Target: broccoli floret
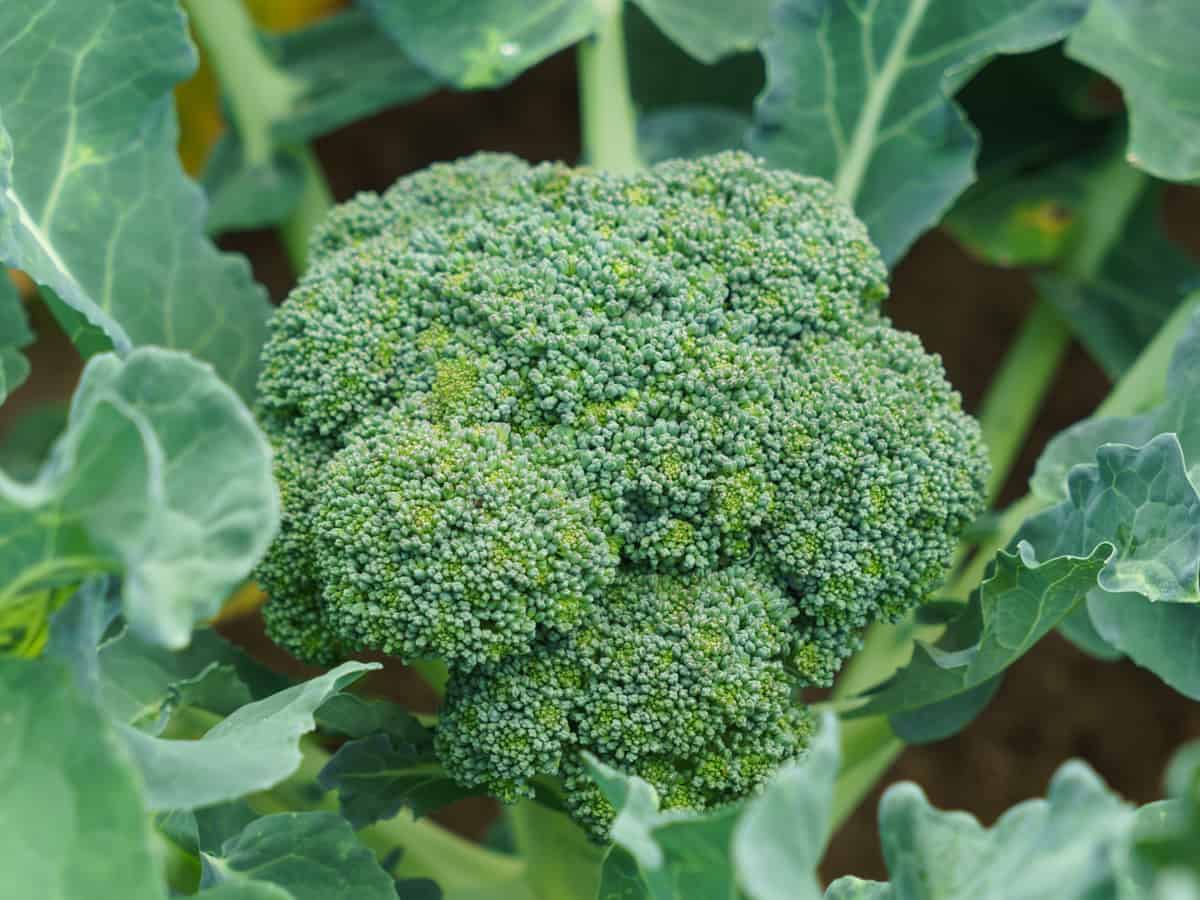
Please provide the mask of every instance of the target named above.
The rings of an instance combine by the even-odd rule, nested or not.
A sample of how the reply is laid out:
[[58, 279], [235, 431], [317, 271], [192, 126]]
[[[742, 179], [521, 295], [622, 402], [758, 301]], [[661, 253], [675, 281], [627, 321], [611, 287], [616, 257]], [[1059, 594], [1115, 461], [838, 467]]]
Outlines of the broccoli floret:
[[868, 623], [900, 617], [938, 584], [958, 533], [981, 509], [987, 465], [977, 426], [963, 411], [937, 360], [881, 315], [887, 271], [861, 225], [825, 182], [767, 168], [746, 154], [728, 153], [623, 176], [486, 154], [407, 176], [383, 196], [364, 195], [336, 210], [313, 240], [313, 265], [274, 318], [260, 382], [261, 419], [275, 442], [285, 505], [282, 533], [261, 569], [271, 636], [300, 657], [323, 662], [364, 649], [446, 660], [452, 676], [437, 745], [452, 775], [509, 799], [529, 794], [535, 776], [559, 777], [576, 818], [599, 835], [609, 813], [580, 770], [579, 750], [647, 777], [670, 806], [709, 806], [746, 794], [781, 761], [803, 751], [810, 722], [795, 697], [804, 686], [828, 684]]
[[792, 645], [792, 601], [769, 577], [735, 565], [718, 572], [678, 576], [638, 572], [621, 573], [578, 630], [546, 640], [536, 651], [452, 675], [436, 735], [436, 747], [450, 775], [470, 786], [480, 786], [506, 802], [533, 795], [532, 778], [549, 773], [561, 775], [568, 810], [600, 840], [611, 822], [613, 811], [583, 770], [579, 751], [584, 748], [655, 784], [665, 807], [705, 808], [740, 798], [759, 784], [774, 768], [802, 752], [812, 731], [811, 718], [795, 701], [796, 682], [786, 666]]

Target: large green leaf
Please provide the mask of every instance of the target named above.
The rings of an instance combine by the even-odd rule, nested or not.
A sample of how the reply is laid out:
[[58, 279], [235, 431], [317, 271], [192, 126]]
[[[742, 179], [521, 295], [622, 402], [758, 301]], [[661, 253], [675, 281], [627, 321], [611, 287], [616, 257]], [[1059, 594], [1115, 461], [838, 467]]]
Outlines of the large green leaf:
[[[695, 59], [677, 45], [635, 4], [625, 9], [624, 31], [631, 95], [639, 114], [682, 106], [706, 106], [738, 111], [748, 117], [752, 112], [754, 100], [764, 85], [764, 61], [757, 49], [728, 56], [714, 64], [705, 64]], [[742, 142], [739, 134], [736, 144]]]
[[[244, 29], [255, 71], [267, 85], [258, 85], [263, 98], [262, 121], [253, 121], [253, 135], [240, 134], [238, 116], [229, 116], [232, 126], [210, 154], [202, 176], [210, 201], [207, 226], [211, 232], [262, 227], [284, 221], [300, 200], [305, 180], [305, 142], [392, 105], [412, 101], [433, 91], [440, 83], [398, 48], [362, 9], [347, 10], [303, 28], [276, 35], [258, 34], [244, 11], [234, 8], [235, 21], [203, 22], [215, 31], [210, 38], [215, 41], [227, 40], [229, 27]], [[226, 78], [240, 76], [240, 71], [226, 74]]]
[[414, 816], [420, 816], [478, 792], [464, 788], [448, 776], [433, 754], [431, 743], [407, 740], [383, 732], [347, 742], [341, 746], [319, 774], [318, 783], [327, 790], [337, 790], [340, 813], [357, 828], [394, 817], [404, 807], [410, 808]]
[[96, 572], [123, 572], [124, 613], [131, 627], [143, 638], [173, 647], [186, 645], [195, 622], [215, 615], [230, 592], [250, 571], [272, 538], [277, 525], [279, 500], [271, 472], [270, 449], [243, 403], [207, 366], [175, 351], [139, 347], [122, 360], [110, 353], [94, 357], [86, 366], [72, 403], [68, 427], [35, 481], [19, 484], [0, 474], [0, 605], [36, 589], [78, 581]]
[[1067, 41], [1068, 54], [1113, 79], [1121, 87], [1131, 116], [1129, 159], [1156, 176], [1170, 180], [1188, 181], [1200, 178], [1200, 58], [1195, 50], [1200, 44], [1200, 23], [1193, 0], [1094, 0], [1085, 19]]
[[506, 83], [542, 59], [581, 40], [592, 31], [595, 16], [591, 0], [434, 0], [418, 4], [407, 0], [362, 0], [362, 5], [375, 16], [381, 27], [392, 37], [408, 57], [439, 78], [465, 89], [493, 87]]
[[1144, 445], [1157, 434], [1175, 433], [1188, 463], [1188, 473], [1194, 483], [1200, 480], [1200, 314], [1193, 314], [1172, 352], [1162, 393], [1163, 402], [1142, 414], [1131, 416], [1101, 416], [1089, 418], [1065, 430], [1051, 440], [1038, 461], [1029, 485], [1033, 493], [1049, 502], [1059, 502], [1067, 496], [1067, 474], [1074, 466], [1092, 461], [1098, 447], [1107, 443], [1119, 443], [1134, 446]]
[[1086, 557], [1062, 556], [1038, 562], [1028, 544], [1020, 544], [1016, 553], [998, 553], [991, 576], [985, 580], [961, 616], [952, 622], [937, 644], [916, 643], [911, 661], [853, 714], [896, 714], [923, 709], [980, 688], [1017, 660], [1074, 609], [1092, 587], [1112, 548], [1100, 544]]
[[0, 899], [27, 900], [32, 896], [54, 900], [117, 895], [124, 900], [160, 900], [164, 898], [150, 825], [143, 811], [137, 776], [121, 745], [91, 703], [79, 695], [66, 668], [55, 662], [0, 659], [0, 826], [6, 838], [0, 844]]
[[771, 0], [743, 0], [735, 5], [723, 0], [637, 0], [638, 5], [655, 24], [679, 46], [686, 50], [694, 59], [710, 64], [736, 51], [747, 51], [755, 48], [768, 31]]
[[350, 9], [299, 29], [276, 35], [263, 35], [267, 52], [278, 68], [290, 78], [294, 87], [286, 113], [272, 123], [272, 135], [279, 146], [303, 143], [393, 105], [411, 102], [435, 90], [441, 82], [397, 48], [363, 9]]
[[833, 800], [833, 783], [839, 769], [839, 739], [833, 716], [825, 719], [804, 761], [781, 770], [773, 777], [761, 794], [748, 803], [734, 833], [733, 853], [740, 885], [753, 900], [799, 900], [820, 895], [814, 875], [826, 845]]
[[1049, 264], [1057, 260], [1077, 235], [1087, 171], [1074, 159], [1067, 163], [1031, 173], [982, 179], [965, 192], [943, 220], [948, 231], [973, 255], [991, 264], [1008, 267]]
[[1150, 602], [1200, 604], [1200, 498], [1189, 479], [1180, 442], [1175, 433], [1161, 434], [1139, 448], [1118, 444], [1104, 444], [1096, 452], [1096, 465], [1077, 465], [1067, 476], [1067, 498], [1056, 506], [1028, 520], [1017, 535], [1017, 540], [1029, 543], [1042, 559], [1094, 554], [1096, 548], [1110, 544], [1111, 554], [1097, 577], [1098, 587], [1110, 593], [1137, 593]]
[[0, 403], [25, 380], [29, 372], [29, 364], [21, 349], [30, 343], [33, 339], [19, 294], [10, 279], [0, 269]]
[[[1072, 426], [1052, 440], [1040, 458], [1031, 481], [1032, 492], [1049, 502], [1061, 501], [1067, 494], [1067, 472], [1096, 452], [1097, 447], [1107, 444], [1146, 445], [1156, 435], [1174, 435], [1182, 452], [1178, 467], [1186, 467], [1186, 478], [1176, 469], [1170, 479], [1185, 498], [1200, 475], [1200, 409], [1196, 406], [1200, 393], [1200, 318], [1192, 314], [1187, 329], [1174, 348], [1162, 393], [1163, 402], [1140, 415], [1095, 417]], [[1200, 699], [1200, 660], [1193, 649], [1200, 643], [1200, 608], [1191, 603], [1155, 603], [1164, 596], [1105, 591], [1099, 587], [1089, 592], [1086, 608], [1079, 608], [1064, 623], [1064, 633], [1078, 644], [1108, 656], [1126, 654], [1187, 696]], [[1177, 519], [1168, 522], [1163, 510], [1164, 522], [1181, 540], [1174, 548], [1174, 567], [1177, 572], [1195, 568], [1197, 560], [1186, 557], [1196, 549], [1185, 548], [1189, 525]], [[1141, 539], [1130, 529], [1131, 539]], [[1174, 535], [1160, 533], [1159, 540]]]
[[842, 877], [830, 885], [824, 900], [1064, 900], [1089, 900], [1115, 896], [1118, 862], [1127, 851], [1135, 811], [1113, 794], [1086, 765], [1071, 761], [1055, 774], [1045, 800], [1031, 800], [1013, 807], [988, 829], [967, 813], [934, 810], [918, 787], [907, 782], [890, 788], [880, 803], [880, 835], [891, 881], [886, 885]]
[[187, 809], [223, 802], [276, 785], [294, 771], [302, 762], [298, 739], [315, 728], [314, 712], [323, 702], [356, 680], [366, 671], [380, 667], [377, 663], [346, 662], [328, 673], [238, 709], [197, 740], [174, 740], [154, 737], [125, 724], [117, 727], [142, 775], [149, 809], [158, 811]]
[[[1085, 597], [1099, 636], [1187, 694], [1200, 697], [1200, 664], [1185, 643], [1200, 630], [1200, 498], [1189, 479], [1178, 437], [1165, 432], [1139, 447], [1107, 442], [1094, 451], [1096, 462], [1071, 468], [1062, 501], [1026, 520], [1013, 540], [1017, 554], [1001, 552], [963, 615], [952, 622], [937, 646], [917, 645], [911, 662], [866, 702], [855, 714], [910, 712], [970, 691], [1007, 668], [1045, 634], [1062, 623]], [[1169, 635], [1163, 633], [1162, 624], [1196, 621], [1196, 625]], [[1095, 604], [1107, 613], [1098, 617]], [[1116, 632], [1130, 630], [1128, 639]]]
[[37, 405], [21, 411], [7, 420], [0, 441], [0, 470], [19, 482], [33, 480], [47, 458], [54, 442], [65, 428], [67, 416], [67, 403], [52, 402], [42, 405]]
[[589, 772], [618, 812], [610, 833], [616, 849], [606, 857], [601, 878], [601, 899], [650, 897], [656, 900], [727, 900], [744, 895], [754, 900], [809, 900], [821, 897], [814, 873], [827, 839], [834, 780], [838, 767], [838, 730], [833, 715], [827, 716], [802, 761], [782, 767], [753, 799], [704, 813], [681, 810], [660, 811], [658, 798], [652, 786], [637, 777], [626, 776], [588, 756]]
[[183, 16], [174, 0], [148, 0], [138, 3], [104, 0], [83, 4], [35, 0], [0, 4], [0, 178], [0, 261], [23, 270], [100, 328], [120, 352], [145, 343], [182, 349], [208, 360], [246, 398], [252, 394], [268, 308], [264, 291], [253, 281], [245, 259], [219, 253], [204, 234], [205, 205], [200, 190], [184, 176], [176, 152], [177, 128], [171, 90], [189, 75], [197, 63]]
[[1040, 294], [1049, 299], [1070, 325], [1073, 333], [1112, 379], [1119, 378], [1185, 297], [1200, 287], [1200, 267], [1193, 258], [1168, 239], [1163, 231], [1160, 187], [1147, 190], [1111, 247], [1095, 277], [1084, 281], [1062, 274], [1045, 273], [1036, 278]]
[[360, 843], [349, 823], [330, 812], [291, 812], [264, 816], [248, 824], [241, 833], [224, 842], [219, 854], [204, 852], [202, 886], [264, 882], [283, 888], [296, 900], [396, 900], [397, 892], [394, 883], [369, 850]]
[[1087, 0], [964, 0], [958, 3], [938, 3], [927, 0], [779, 0], [774, 9], [774, 29], [762, 47], [767, 61], [767, 88], [758, 103], [750, 148], [777, 165], [830, 179], [865, 222], [887, 261], [894, 264], [918, 235], [933, 225], [974, 177], [973, 162], [977, 142], [960, 109], [949, 99], [982, 64], [994, 54], [1028, 51], [1057, 41], [1082, 18]]

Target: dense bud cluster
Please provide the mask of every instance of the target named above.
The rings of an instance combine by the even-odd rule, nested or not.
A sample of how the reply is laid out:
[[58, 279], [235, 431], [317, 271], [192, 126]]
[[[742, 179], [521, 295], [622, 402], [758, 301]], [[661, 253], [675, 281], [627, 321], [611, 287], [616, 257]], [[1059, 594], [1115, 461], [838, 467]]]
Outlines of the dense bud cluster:
[[606, 806], [579, 771], [580, 749], [654, 782], [669, 806], [708, 806], [743, 795], [804, 746], [810, 723], [795, 703], [799, 687], [828, 684], [867, 624], [903, 615], [939, 581], [958, 532], [979, 511], [987, 468], [977, 427], [963, 412], [936, 359], [879, 313], [887, 272], [861, 225], [823, 182], [772, 169], [732, 152], [623, 177], [485, 154], [406, 177], [383, 196], [365, 195], [336, 210], [313, 241], [314, 263], [275, 318], [260, 384], [262, 418], [276, 445], [285, 506], [284, 530], [259, 574], [272, 597], [266, 615], [273, 638], [307, 660], [328, 661], [363, 648], [446, 661], [452, 672], [437, 747], [452, 776], [510, 799], [530, 794], [535, 776], [560, 777], [573, 813], [599, 835], [607, 824]]

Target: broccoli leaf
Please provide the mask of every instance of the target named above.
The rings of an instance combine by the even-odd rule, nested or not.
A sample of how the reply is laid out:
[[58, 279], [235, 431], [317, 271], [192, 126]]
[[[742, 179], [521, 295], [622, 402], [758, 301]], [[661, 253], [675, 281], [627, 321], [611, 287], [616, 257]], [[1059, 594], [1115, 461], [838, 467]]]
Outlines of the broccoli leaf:
[[340, 694], [322, 706], [317, 716], [319, 727], [353, 738], [340, 747], [318, 775], [318, 782], [325, 790], [338, 790], [340, 812], [357, 828], [392, 817], [405, 806], [417, 817], [452, 802], [479, 793], [462, 787], [446, 775], [433, 750], [433, 733], [403, 708], [384, 700], [368, 700], [353, 694]]
[[314, 711], [324, 702], [378, 664], [347, 662], [323, 675], [242, 707], [221, 721], [198, 740], [175, 740], [156, 738], [125, 724], [117, 727], [142, 775], [149, 810], [187, 809], [222, 802], [275, 785], [296, 770], [301, 761], [299, 738], [315, 728]]
[[[364, 10], [347, 10], [306, 27], [276, 35], [254, 33], [250, 35], [262, 52], [261, 64], [271, 83], [266, 121], [256, 123], [256, 135], [247, 137], [239, 133], [237, 116], [231, 116], [231, 128], [218, 143], [206, 162], [202, 180], [210, 200], [206, 227], [213, 233], [280, 223], [291, 213], [303, 193], [305, 174], [304, 143], [391, 105], [412, 101], [433, 91], [440, 82], [410, 59], [387, 37]], [[246, 20], [247, 32], [254, 27]]]
[[1046, 264], [1058, 260], [1077, 232], [1087, 173], [1074, 159], [1067, 163], [1030, 173], [983, 178], [964, 193], [945, 218], [945, 227], [973, 255], [991, 264], [1008, 267]]
[[324, 812], [289, 812], [263, 816], [250, 823], [237, 835], [225, 841], [219, 853], [203, 853], [202, 887], [264, 882], [283, 888], [294, 900], [395, 900], [397, 893], [393, 881], [375, 859], [374, 854], [360, 843], [349, 824], [335, 814]]
[[0, 606], [33, 591], [76, 582], [93, 573], [123, 572], [123, 610], [131, 627], [144, 639], [177, 648], [187, 643], [194, 623], [215, 614], [228, 594], [259, 559], [277, 529], [279, 500], [272, 476], [269, 447], [241, 401], [207, 366], [175, 351], [139, 347], [122, 360], [109, 353], [94, 357], [86, 366], [71, 406], [68, 427], [35, 480], [23, 485], [0, 474]]
[[34, 340], [16, 285], [0, 270], [0, 404], [25, 380], [29, 373], [29, 363], [20, 350]]
[[594, 16], [591, 0], [487, 0], [483, 3], [448, 0], [419, 4], [398, 0], [363, 0], [363, 5], [408, 56], [437, 77], [466, 90], [500, 86], [548, 56], [579, 41], [592, 31]]
[[1161, 187], [1147, 190], [1110, 249], [1095, 277], [1084, 281], [1064, 274], [1043, 273], [1036, 278], [1040, 294], [1051, 301], [1092, 356], [1114, 380], [1124, 372], [1188, 293], [1200, 287], [1200, 268], [1192, 258], [1167, 238], [1162, 226]]
[[[1152, 608], [1155, 616], [1171, 605], [1200, 615], [1200, 499], [1189, 480], [1178, 438], [1167, 432], [1139, 448], [1109, 443], [1096, 450], [1096, 463], [1074, 466], [1067, 479], [1067, 496], [1060, 503], [1026, 520], [1013, 541], [1017, 553], [1001, 552], [962, 616], [952, 622], [936, 646], [917, 644], [912, 661], [853, 714], [894, 713], [917, 710], [974, 689], [1012, 664], [1051, 629], [1058, 626], [1085, 597], [1102, 597], [1109, 608]], [[1132, 649], [1116, 641], [1097, 623], [1101, 637], [1133, 656]], [[1181, 663], [1163, 663], [1196, 668], [1186, 652]]]
[[[1196, 462], [1200, 455], [1200, 412], [1195, 405], [1200, 392], [1200, 318], [1183, 308], [1176, 316], [1189, 315], [1187, 329], [1175, 346], [1161, 393], [1164, 401], [1140, 415], [1095, 417], [1076, 424], [1052, 440], [1039, 460], [1030, 486], [1034, 494], [1048, 501], [1059, 501], [1066, 493], [1066, 472], [1106, 443], [1141, 444], [1158, 434], [1173, 434], [1178, 440], [1186, 478], [1177, 471], [1172, 476], [1181, 495], [1188, 496], [1200, 473]], [[1064, 633], [1082, 648], [1111, 658], [1125, 653], [1175, 688], [1190, 697], [1200, 697], [1200, 663], [1193, 650], [1200, 637], [1200, 609], [1192, 604], [1160, 604], [1136, 594], [1111, 592], [1097, 588], [1088, 593], [1086, 608], [1080, 607], [1063, 624]], [[1196, 565], [1185, 558], [1190, 551], [1176, 546], [1176, 568]], [[1167, 526], [1185, 538], [1189, 528], [1175, 521]]]
[[917, 642], [911, 662], [851, 715], [895, 714], [915, 711], [979, 688], [1018, 659], [1060, 622], [1093, 586], [1112, 549], [1104, 543], [1086, 557], [1061, 556], [1038, 563], [1029, 545], [1021, 542], [1016, 553], [999, 552], [991, 576], [985, 580], [961, 616], [951, 622], [942, 638], [934, 645]]
[[[176, 653], [143, 641], [126, 628], [100, 646], [97, 657], [100, 703], [111, 717], [136, 727], [150, 734], [159, 734], [176, 708], [184, 705], [220, 716], [230, 715], [238, 708], [287, 687], [287, 679], [262, 667], [208, 627], [195, 630], [188, 646]], [[70, 605], [58, 615], [69, 612]]]
[[771, 0], [749, 0], [733, 5], [723, 0], [636, 0], [644, 13], [669, 37], [695, 59], [707, 64], [711, 64], [735, 51], [745, 51], [753, 49], [768, 31]]
[[262, 36], [268, 55], [296, 86], [285, 114], [272, 122], [272, 135], [277, 145], [284, 146], [306, 142], [393, 105], [415, 101], [438, 88], [441, 82], [395, 46], [364, 9], [350, 9], [291, 32]]
[[1065, 430], [1052, 439], [1038, 461], [1029, 485], [1033, 493], [1049, 502], [1060, 502], [1067, 494], [1067, 475], [1071, 468], [1094, 458], [1096, 448], [1105, 443], [1119, 443], [1137, 446], [1144, 444], [1156, 435], [1169, 432], [1176, 434], [1185, 457], [1193, 461], [1188, 466], [1188, 477], [1200, 478], [1200, 343], [1200, 316], [1183, 311], [1179, 314], [1189, 316], [1184, 333], [1175, 344], [1167, 370], [1161, 403], [1142, 414], [1131, 416], [1100, 416], [1089, 418]]
[[0, 843], [0, 865], [7, 874], [0, 896], [14, 899], [45, 890], [59, 897], [95, 897], [98, 886], [120, 886], [120, 896], [129, 900], [159, 900], [163, 897], [153, 839], [143, 810], [137, 775], [121, 745], [91, 703], [79, 695], [68, 670], [58, 662], [0, 659], [0, 723], [4, 736], [0, 753], [0, 822], [9, 838]]
[[918, 787], [908, 782], [891, 787], [880, 802], [880, 833], [891, 882], [886, 885], [845, 877], [830, 885], [824, 900], [934, 900], [1007, 900], [1014, 897], [1073, 900], [1116, 895], [1117, 863], [1125, 854], [1134, 819], [1134, 810], [1113, 794], [1085, 764], [1071, 761], [1058, 770], [1051, 782], [1046, 799], [1031, 800], [1011, 808], [988, 830], [969, 814], [934, 810]]
[[815, 871], [825, 845], [833, 796], [833, 783], [838, 767], [838, 730], [833, 716], [827, 716], [803, 760], [780, 769], [753, 799], [704, 813], [680, 810], [660, 811], [656, 791], [642, 779], [624, 775], [585, 754], [590, 774], [618, 812], [610, 833], [615, 846], [606, 858], [601, 875], [601, 898], [635, 898], [644, 896], [659, 900], [732, 897], [744, 894], [754, 900], [808, 900], [820, 897]]
[[34, 478], [48, 456], [53, 443], [66, 427], [67, 403], [52, 402], [22, 410], [7, 420], [3, 435], [0, 439], [0, 469], [16, 481], [28, 481]]
[[[728, 56], [714, 64], [705, 64], [695, 59], [677, 45], [637, 5], [629, 5], [624, 14], [624, 32], [631, 93], [634, 103], [640, 114], [680, 106], [709, 106], [741, 112], [748, 118], [752, 112], [754, 100], [764, 85], [764, 61], [757, 49]], [[743, 137], [739, 134], [736, 140], [723, 149], [739, 146]]]
[[431, 739], [412, 741], [385, 732], [346, 742], [319, 773], [318, 782], [325, 789], [338, 791], [340, 812], [357, 828], [394, 817], [405, 806], [417, 817], [478, 792], [463, 787], [451, 779], [433, 754]]
[[263, 161], [251, 161], [246, 158], [243, 144], [235, 129], [226, 132], [217, 143], [206, 161], [200, 180], [209, 199], [206, 226], [211, 235], [233, 230], [262, 228], [280, 222], [287, 217], [297, 203], [304, 185], [304, 172], [299, 152], [281, 148], [268, 153]]
[[1087, 7], [1086, 0], [1016, 0], [1004, 4], [975, 0], [967, 5], [930, 3], [926, 0], [884, 0], [864, 5], [841, 0], [781, 0], [773, 11], [775, 30], [762, 46], [767, 62], [767, 87], [758, 102], [750, 147], [774, 164], [829, 178], [866, 224], [888, 263], [895, 263], [918, 235], [933, 225], [974, 177], [975, 135], [950, 97], [992, 55], [1027, 51], [1055, 42], [1080, 20]]
[[189, 40], [185, 21], [174, 0], [130, 4], [109, 0], [89, 4], [86, 16], [74, 5], [39, 0], [33, 4], [0, 4], [0, 32], [9, 36], [0, 55], [0, 260], [23, 270], [102, 330], [120, 352], [147, 343], [186, 350], [213, 363], [222, 377], [245, 397], [252, 395], [268, 309], [265, 293], [253, 280], [245, 259], [220, 253], [204, 234], [204, 203], [201, 191], [184, 176], [176, 152], [177, 130], [171, 92], [196, 66], [196, 53]]
[[1067, 41], [1067, 54], [1113, 79], [1122, 88], [1130, 114], [1129, 161], [1162, 179], [1185, 181], [1200, 178], [1200, 60], [1195, 52], [1200, 39], [1200, 23], [1191, 0], [1164, 0], [1154, 3], [1137, 3], [1126, 0], [1094, 0], [1087, 15]]
[[739, 146], [750, 123], [750, 118], [741, 112], [717, 106], [686, 105], [656, 110], [638, 118], [639, 151], [643, 159], [650, 163], [672, 159], [695, 158]]

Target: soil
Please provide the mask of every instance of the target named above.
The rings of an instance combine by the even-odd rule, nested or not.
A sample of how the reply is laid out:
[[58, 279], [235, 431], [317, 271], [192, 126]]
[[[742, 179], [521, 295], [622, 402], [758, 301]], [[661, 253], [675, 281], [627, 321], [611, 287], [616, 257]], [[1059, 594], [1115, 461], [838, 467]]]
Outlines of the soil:
[[[989, 709], [961, 735], [929, 746], [908, 748], [881, 784], [908, 778], [923, 786], [935, 805], [970, 811], [987, 823], [1017, 801], [1043, 795], [1051, 773], [1069, 757], [1085, 759], [1120, 793], [1139, 803], [1160, 797], [1163, 766], [1180, 743], [1200, 736], [1200, 708], [1128, 662], [1108, 664], [1093, 660], [1055, 636], [1042, 642], [1013, 668]], [[578, 158], [577, 108], [572, 61], [564, 54], [547, 61], [503, 90], [465, 94], [440, 93], [414, 105], [371, 117], [318, 142], [317, 150], [338, 200], [364, 189], [382, 190], [406, 172], [482, 149], [510, 151], [531, 160]], [[921, 239], [896, 272], [889, 310], [899, 326], [919, 333], [929, 348], [941, 354], [952, 382], [961, 390], [968, 409], [976, 408], [987, 382], [1034, 297], [1027, 273], [989, 268], [970, 259], [945, 234], [934, 232]], [[1050, 435], [1090, 412], [1109, 389], [1105, 377], [1080, 349], [1074, 347], [1065, 362], [1003, 498], [1020, 496], [1035, 458]], [[3, 407], [0, 424], [28, 405], [68, 396], [79, 369], [78, 357], [44, 315], [36, 315], [39, 342], [30, 350], [35, 376]], [[822, 871], [829, 878], [849, 872], [864, 877], [884, 877], [873, 813], [881, 791], [876, 791], [834, 838]], [[292, 278], [276, 236], [268, 231], [226, 237], [221, 245], [245, 253], [277, 302], [286, 293]], [[1200, 192], [1173, 188], [1167, 207], [1173, 235], [1200, 253]], [[386, 674], [373, 676], [368, 686], [428, 709], [433, 700], [421, 682], [391, 660]], [[497, 811], [491, 801], [468, 801], [437, 816], [467, 834], [480, 836]], [[232, 625], [230, 636], [281, 665], [291, 661], [264, 640], [256, 618]]]

